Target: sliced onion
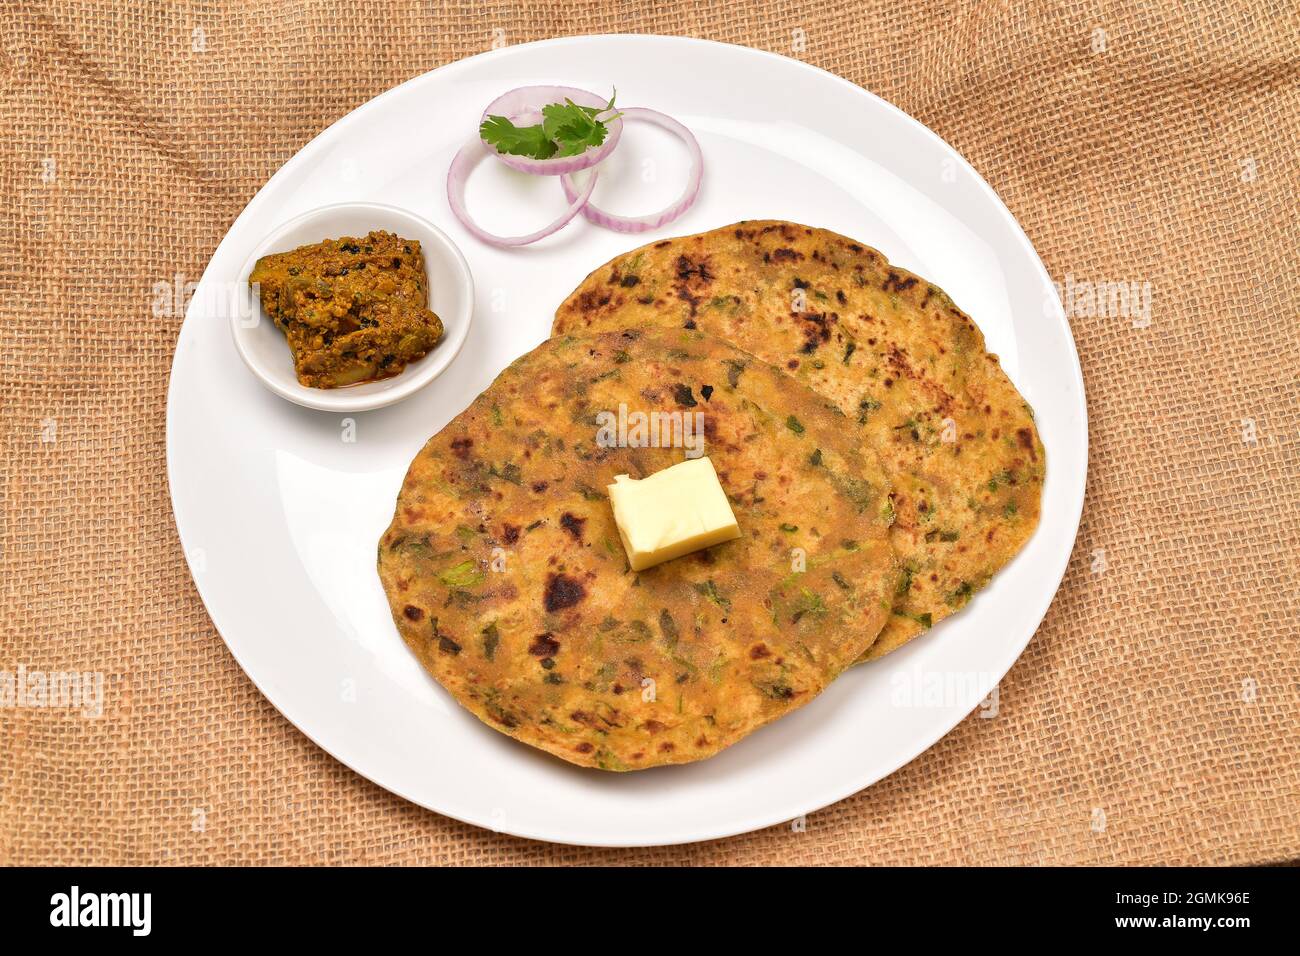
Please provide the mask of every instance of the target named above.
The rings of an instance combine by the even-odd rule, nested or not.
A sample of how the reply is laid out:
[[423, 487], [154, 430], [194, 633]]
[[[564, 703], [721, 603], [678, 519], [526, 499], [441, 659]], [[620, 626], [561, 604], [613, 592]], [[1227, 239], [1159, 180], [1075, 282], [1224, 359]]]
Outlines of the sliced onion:
[[570, 222], [587, 203], [599, 174], [593, 173], [585, 189], [580, 194], [570, 197], [570, 206], [559, 218], [536, 232], [524, 236], [503, 237], [492, 234], [478, 226], [469, 214], [465, 205], [465, 192], [470, 173], [485, 158], [494, 152], [476, 137], [458, 151], [449, 169], [447, 181], [447, 196], [452, 211], [467, 230], [482, 241], [502, 247], [515, 247], [529, 244], [556, 232]]
[[[665, 114], [646, 108], [626, 108], [621, 110], [624, 118], [649, 122], [663, 127], [683, 140], [690, 154], [691, 170], [685, 189], [681, 196], [667, 207], [655, 213], [637, 217], [619, 216], [603, 211], [588, 201], [581, 208], [582, 215], [595, 224], [622, 233], [640, 233], [666, 225], [679, 217], [695, 203], [703, 176], [703, 155], [696, 138], [685, 126]], [[581, 192], [575, 184], [571, 174], [566, 173], [560, 179], [566, 195], [571, 202], [582, 195], [591, 195], [591, 182]], [[590, 179], [597, 178], [594, 172]]]
[[[528, 126], [541, 122], [541, 110], [546, 105], [565, 102], [566, 98], [581, 106], [605, 107], [609, 100], [584, 90], [562, 86], [529, 86], [511, 90], [490, 103], [483, 112], [482, 121], [493, 115], [504, 116], [517, 124], [526, 118]], [[589, 168], [604, 159], [617, 145], [623, 128], [621, 117], [606, 122], [607, 132], [606, 139], [601, 145], [574, 156], [557, 157], [541, 160], [530, 157], [498, 153], [489, 143], [484, 145], [494, 157], [513, 169], [533, 175], [561, 175]]]

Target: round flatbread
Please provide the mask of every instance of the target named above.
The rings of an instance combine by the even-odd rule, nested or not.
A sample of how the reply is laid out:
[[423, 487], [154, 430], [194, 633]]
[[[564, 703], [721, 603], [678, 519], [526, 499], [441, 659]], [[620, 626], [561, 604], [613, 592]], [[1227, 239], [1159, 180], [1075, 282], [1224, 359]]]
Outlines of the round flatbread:
[[893, 544], [902, 566], [891, 620], [866, 655], [869, 659], [888, 653], [958, 609], [1016, 554], [1037, 527], [1046, 459], [1030, 409], [990, 353], [976, 324], [933, 284], [891, 265], [880, 252], [833, 232], [780, 221], [750, 221], [696, 235], [655, 242], [618, 257], [592, 273], [557, 310], [553, 330], [558, 335], [634, 327], [696, 328], [723, 338], [781, 368], [836, 404], [851, 420], [861, 443], [875, 450], [892, 478]]
[[[379, 543], [378, 568], [400, 634], [431, 673], [460, 703], [493, 728], [576, 764], [623, 771], [702, 759], [810, 700], [870, 645], [887, 619], [898, 570], [889, 543], [889, 485], [881, 466], [857, 441], [851, 421], [806, 386], [726, 343], [696, 331], [636, 331], [585, 337], [559, 336], [519, 359], [418, 453], [403, 483], [392, 524]], [[621, 473], [640, 479], [686, 459], [687, 448], [642, 445], [691, 445], [700, 436], [740, 526], [742, 537], [636, 573], [630, 570], [605, 488]], [[659, 428], [635, 432], [636, 414], [658, 414]]]

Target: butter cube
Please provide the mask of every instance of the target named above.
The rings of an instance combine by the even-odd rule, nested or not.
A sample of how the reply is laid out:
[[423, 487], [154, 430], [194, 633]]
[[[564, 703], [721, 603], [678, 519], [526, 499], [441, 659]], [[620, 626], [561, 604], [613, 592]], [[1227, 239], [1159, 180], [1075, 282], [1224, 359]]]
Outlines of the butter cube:
[[638, 571], [704, 548], [741, 537], [741, 532], [709, 457], [685, 460], [639, 481], [620, 474], [608, 488], [614, 515], [631, 568]]

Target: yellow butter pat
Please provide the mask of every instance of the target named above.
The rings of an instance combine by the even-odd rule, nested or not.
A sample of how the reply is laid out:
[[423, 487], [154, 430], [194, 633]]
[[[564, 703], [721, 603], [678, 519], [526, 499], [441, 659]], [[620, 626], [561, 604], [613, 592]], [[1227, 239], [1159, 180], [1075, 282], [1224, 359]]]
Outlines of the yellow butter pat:
[[631, 568], [638, 571], [701, 549], [741, 537], [741, 532], [709, 457], [702, 457], [677, 464], [639, 481], [620, 474], [608, 488], [614, 515]]

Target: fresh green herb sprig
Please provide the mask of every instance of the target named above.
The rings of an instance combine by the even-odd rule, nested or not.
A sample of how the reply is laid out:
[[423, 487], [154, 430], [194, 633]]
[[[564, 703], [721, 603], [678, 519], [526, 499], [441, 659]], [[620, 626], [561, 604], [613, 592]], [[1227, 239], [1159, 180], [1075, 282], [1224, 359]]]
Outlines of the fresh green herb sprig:
[[578, 155], [603, 143], [608, 135], [608, 123], [622, 115], [618, 113], [597, 118], [613, 110], [616, 92], [604, 107], [581, 106], [566, 98], [565, 103], [548, 104], [542, 108], [543, 123], [519, 128], [508, 117], [493, 115], [487, 117], [480, 126], [480, 137], [502, 154], [526, 156], [540, 160]]

